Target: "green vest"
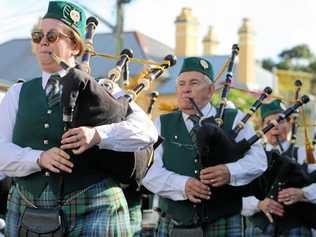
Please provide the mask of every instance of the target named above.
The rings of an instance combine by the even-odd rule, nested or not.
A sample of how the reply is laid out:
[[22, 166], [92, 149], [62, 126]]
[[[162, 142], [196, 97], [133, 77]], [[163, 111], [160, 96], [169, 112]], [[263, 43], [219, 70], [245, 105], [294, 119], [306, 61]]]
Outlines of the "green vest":
[[[42, 82], [41, 78], [36, 78], [23, 84], [19, 96], [19, 104], [14, 128], [12, 142], [22, 147], [30, 147], [33, 149], [45, 151], [53, 147], [59, 147], [63, 132], [62, 111], [60, 103], [57, 104], [51, 108], [48, 108], [46, 94], [42, 87]], [[64, 174], [64, 192], [65, 194], [76, 191], [89, 185], [102, 180], [106, 176], [102, 172], [98, 170], [92, 158], [84, 157], [80, 159], [73, 160], [74, 164], [73, 172], [70, 174]], [[38, 197], [47, 185], [51, 185], [54, 192], [57, 193], [59, 189], [58, 182], [60, 176], [52, 173], [50, 176], [44, 176], [42, 172], [36, 172], [24, 177], [15, 178], [16, 183], [22, 186], [26, 190], [31, 193], [36, 197]]]
[[[199, 170], [200, 169], [196, 150], [194, 149], [191, 138], [183, 120], [182, 113], [179, 111], [160, 116], [161, 124], [161, 134], [165, 139], [163, 146], [163, 156], [162, 158], [164, 166], [167, 169], [176, 173], [182, 175], [198, 178]], [[181, 201], [175, 201], [165, 198], [160, 198], [159, 205], [162, 211], [170, 217], [184, 225], [188, 225], [195, 224], [197, 220], [197, 210], [195, 205], [191, 202], [187, 200]], [[241, 197], [236, 197], [228, 192], [225, 198], [213, 198], [208, 203], [208, 218], [211, 222], [219, 218], [229, 216], [240, 212], [241, 208]], [[226, 109], [224, 114], [225, 120], [223, 128], [226, 132], [230, 131], [238, 110]]]

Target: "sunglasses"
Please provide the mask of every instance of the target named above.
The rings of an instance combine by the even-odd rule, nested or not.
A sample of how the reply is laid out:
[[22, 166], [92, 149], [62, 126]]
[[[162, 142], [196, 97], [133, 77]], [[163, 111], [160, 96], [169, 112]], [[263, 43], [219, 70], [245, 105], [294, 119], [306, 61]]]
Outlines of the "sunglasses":
[[[53, 43], [57, 41], [59, 38], [63, 38], [62, 37], [71, 39], [72, 37], [64, 33], [60, 32], [58, 32], [53, 30], [46, 33], [46, 38], [49, 43]], [[37, 44], [41, 42], [45, 35], [44, 34], [42, 31], [36, 30], [38, 31], [33, 31], [31, 34], [32, 39], [33, 43], [35, 43]]]

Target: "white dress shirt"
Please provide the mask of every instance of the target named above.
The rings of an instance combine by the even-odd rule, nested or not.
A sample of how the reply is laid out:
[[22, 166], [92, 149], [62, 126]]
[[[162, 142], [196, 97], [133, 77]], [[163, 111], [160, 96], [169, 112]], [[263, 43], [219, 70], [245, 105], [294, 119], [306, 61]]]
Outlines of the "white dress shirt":
[[[40, 171], [40, 168], [36, 162], [42, 151], [40, 150], [35, 150], [29, 147], [23, 148], [12, 143], [13, 129], [14, 129], [19, 103], [19, 96], [22, 85], [23, 84], [19, 83], [14, 85], [10, 88], [1, 102], [0, 107], [0, 173], [9, 176], [18, 176], [16, 177], [26, 176], [32, 173]], [[127, 118], [126, 121], [95, 127], [101, 138], [100, 148], [109, 149], [118, 151], [131, 152], [142, 149], [155, 142], [158, 138], [158, 134], [156, 129], [152, 122], [142, 109], [133, 102], [129, 103], [133, 111]], [[42, 71], [42, 87], [45, 88], [50, 74]], [[63, 70], [57, 73], [62, 77], [67, 73]], [[119, 89], [116, 88], [116, 94], [120, 93]]]
[[[147, 173], [143, 181], [144, 186], [151, 191], [163, 197], [177, 201], [178, 200], [183, 200], [187, 199], [185, 192], [185, 184], [190, 177], [178, 174], [169, 170], [164, 167], [162, 159], [163, 151], [163, 147], [161, 144], [155, 151], [155, 158], [152, 166]], [[267, 167], [267, 162], [265, 153], [261, 144], [255, 143], [242, 159], [235, 162], [225, 164], [230, 172], [230, 185], [237, 186], [246, 184], [264, 172]], [[237, 142], [244, 138], [249, 139], [255, 132], [250, 125], [246, 125], [244, 129], [239, 134], [236, 139]], [[201, 111], [206, 117], [214, 116], [217, 110], [208, 103]], [[189, 132], [193, 126], [193, 122], [188, 117], [190, 116], [182, 112], [183, 119]], [[243, 114], [239, 111], [233, 123], [233, 127], [243, 118]], [[154, 122], [159, 132], [161, 131], [160, 117]]]
[[[245, 216], [251, 216], [261, 210], [258, 207], [259, 201], [256, 197], [252, 196], [248, 197], [243, 198], [242, 205], [242, 210], [241, 214]], [[315, 183], [302, 188], [305, 197], [309, 202], [316, 203], [316, 183]], [[306, 159], [306, 152], [304, 147], [300, 147], [298, 148], [297, 161], [300, 165], [301, 164], [305, 163]], [[275, 146], [275, 147], [270, 144], [266, 144], [266, 149], [267, 151], [271, 151], [272, 149], [276, 149], [280, 151], [280, 147], [279, 146]], [[316, 168], [316, 164], [312, 164], [308, 165], [308, 172], [313, 172]], [[286, 141], [282, 143], [281, 144], [281, 145], [285, 151], [289, 148], [290, 144]], [[316, 153], [314, 153], [314, 157], [316, 158]]]

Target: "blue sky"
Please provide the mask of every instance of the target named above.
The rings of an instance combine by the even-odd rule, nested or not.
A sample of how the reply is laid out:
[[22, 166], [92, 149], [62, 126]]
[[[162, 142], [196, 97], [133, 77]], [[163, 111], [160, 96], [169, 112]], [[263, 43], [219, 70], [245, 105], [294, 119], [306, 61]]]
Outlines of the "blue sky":
[[[227, 55], [230, 51], [231, 45], [238, 41], [237, 32], [244, 17], [250, 18], [255, 30], [256, 56], [259, 59], [270, 57], [275, 58], [280, 51], [298, 44], [307, 43], [316, 54], [316, 29], [315, 25], [316, 19], [316, 1], [312, 0], [133, 0], [125, 9], [125, 30], [129, 31], [133, 30], [137, 30], [147, 35], [157, 39], [174, 48], [175, 34], [174, 20], [180, 12], [182, 7], [191, 7], [193, 14], [199, 21], [199, 32], [200, 40], [207, 32], [208, 26], [212, 24], [220, 42], [219, 53]], [[32, 26], [40, 16], [44, 14], [48, 4], [49, 0], [0, 0], [0, 8], [2, 13], [0, 17], [0, 21], [2, 28], [0, 30], [0, 44], [13, 38], [24, 38], [28, 37]], [[104, 17], [114, 23], [115, 17], [115, 0], [76, 0], [78, 3], [88, 7]], [[96, 32], [109, 32], [108, 28], [104, 26], [99, 26]]]

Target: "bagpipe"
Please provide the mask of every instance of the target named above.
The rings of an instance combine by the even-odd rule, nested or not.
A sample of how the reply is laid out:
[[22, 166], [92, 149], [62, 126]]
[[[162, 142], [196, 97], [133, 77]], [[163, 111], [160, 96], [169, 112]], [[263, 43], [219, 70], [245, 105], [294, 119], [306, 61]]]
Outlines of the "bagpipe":
[[[309, 97], [305, 95], [295, 101], [295, 103], [283, 112], [276, 120], [272, 121], [264, 128], [248, 139], [242, 139], [236, 143], [235, 139], [243, 128], [251, 116], [260, 106], [265, 98], [271, 94], [272, 89], [267, 87], [238, 124], [233, 128], [229, 130], [225, 129], [225, 115], [232, 116], [235, 112], [229, 109], [225, 109], [227, 98], [231, 83], [234, 61], [235, 57], [238, 52], [238, 46], [234, 45], [227, 72], [224, 86], [221, 97], [220, 105], [215, 117], [205, 118], [192, 98], [191, 101], [200, 119], [199, 126], [195, 126], [193, 129], [196, 136], [195, 143], [199, 159], [201, 169], [211, 166], [233, 162], [243, 158], [254, 144], [281, 121], [286, 119], [300, 107], [309, 102]], [[270, 179], [277, 182], [281, 179], [289, 175], [294, 176], [288, 185], [295, 187], [295, 186], [314, 182], [314, 176], [307, 173], [304, 167], [296, 163], [277, 154], [272, 154], [267, 154], [270, 162], [274, 163], [272, 170], [267, 170], [263, 176], [269, 173]], [[225, 185], [221, 187], [212, 188], [212, 193], [211, 200], [224, 198], [225, 196], [230, 195], [237, 197], [248, 196], [259, 196], [260, 191], [257, 184], [263, 180], [261, 176], [249, 184], [242, 186], [237, 186]], [[205, 216], [202, 211], [202, 221]], [[233, 112], [229, 115], [229, 110]], [[270, 185], [266, 183], [266, 188]]]
[[233, 69], [235, 62], [235, 58], [238, 53], [238, 45], [233, 45], [232, 54], [226, 75], [225, 84], [222, 92], [220, 105], [215, 116], [206, 118], [201, 112], [195, 103], [193, 99], [189, 99], [197, 112], [200, 119], [199, 126], [194, 127], [193, 129], [197, 136], [196, 142], [197, 150], [202, 168], [235, 161], [241, 158], [260, 137], [257, 135], [248, 140], [243, 139], [237, 143], [234, 140], [245, 125], [245, 124], [260, 106], [265, 98], [272, 93], [272, 89], [269, 87], [265, 88], [264, 91], [257, 100], [251, 107], [249, 111], [239, 123], [230, 131], [226, 132], [223, 128], [226, 113], [227, 109], [225, 109], [229, 90], [233, 75]]
[[[297, 127], [297, 118], [299, 112], [297, 108], [293, 113], [291, 124], [291, 133], [290, 146], [285, 152], [279, 140], [280, 139], [276, 139], [282, 153], [280, 154], [285, 160], [282, 165], [278, 165], [279, 161], [278, 159], [272, 157], [278, 157], [279, 154], [276, 152], [267, 152], [272, 158], [268, 169], [271, 177], [275, 177], [270, 186], [270, 190], [268, 191], [268, 195], [270, 198], [274, 198], [277, 196], [277, 192], [285, 187], [295, 187], [300, 188], [308, 185], [316, 181], [316, 173], [308, 173], [308, 164], [314, 163], [315, 161], [313, 154], [313, 150], [308, 146], [311, 144], [307, 135], [306, 126], [304, 130], [305, 140], [306, 162], [303, 164], [298, 164], [295, 158], [295, 153], [294, 155], [296, 141]], [[299, 97], [299, 93], [301, 89], [302, 83], [300, 80], [296, 80], [294, 84], [296, 88], [294, 96], [294, 101], [297, 101]], [[302, 108], [301, 110], [303, 114], [303, 119], [305, 124], [305, 118], [304, 109]], [[276, 171], [275, 167], [282, 167]]]
[[[228, 93], [232, 75], [232, 59], [226, 77], [226, 81], [221, 98], [220, 107], [215, 117], [211, 117], [205, 118], [192, 98], [191, 101], [200, 118], [199, 126], [193, 128], [197, 136], [196, 143], [198, 154], [200, 159], [201, 167], [203, 168], [219, 164], [223, 164], [236, 161], [244, 156], [251, 147], [254, 144], [281, 121], [286, 119], [300, 107], [309, 102], [309, 96], [304, 95], [282, 113], [281, 113], [277, 119], [272, 121], [264, 128], [248, 139], [243, 139], [238, 142], [235, 141], [235, 139], [252, 115], [260, 106], [265, 98], [266, 98], [272, 93], [272, 89], [268, 87], [264, 89], [263, 93], [259, 97], [244, 116], [237, 124], [234, 128], [227, 132], [222, 128], [225, 118], [225, 106], [227, 99], [227, 93]], [[233, 47], [233, 55], [236, 54], [235, 50]]]
[[[139, 93], [149, 88], [151, 82], [160, 77], [166, 69], [176, 64], [176, 57], [172, 55], [167, 55], [161, 64], [155, 63], [155, 66], [145, 70], [143, 74], [143, 78], [132, 90], [128, 90], [126, 94], [118, 98], [114, 98], [111, 93], [116, 81], [120, 78], [122, 70], [126, 78], [128, 69], [127, 65], [131, 60], [133, 56], [131, 50], [123, 49], [119, 57], [106, 55], [109, 58], [118, 59], [114, 69], [110, 70], [108, 77], [97, 82], [94, 78], [80, 68], [71, 68], [52, 53], [50, 55], [62, 68], [68, 71], [65, 80], [61, 80], [62, 90], [62, 95], [63, 119], [65, 130], [76, 127], [83, 126], [96, 126], [120, 122], [126, 120], [127, 116], [133, 112], [128, 103], [134, 100]], [[128, 184], [135, 181], [139, 184], [148, 167], [148, 163], [152, 157], [153, 146], [143, 150], [135, 152], [120, 152], [104, 149], [99, 149], [97, 145], [78, 155], [76, 155], [70, 152], [72, 161], [76, 164], [79, 160], [92, 156], [96, 167], [116, 178], [121, 183]], [[86, 48], [82, 60], [83, 68], [88, 68], [90, 56], [94, 56], [98, 54], [93, 50], [92, 41], [95, 31], [97, 19], [89, 17], [87, 21], [86, 36]], [[158, 146], [161, 141], [161, 137], [155, 145]], [[137, 59], [132, 60], [137, 61]]]
[[[278, 192], [286, 188], [302, 188], [316, 182], [316, 170], [310, 173], [308, 170], [308, 165], [315, 162], [313, 151], [309, 145], [311, 144], [307, 135], [306, 128], [307, 126], [304, 126], [306, 162], [302, 164], [297, 163], [295, 155], [295, 145], [296, 141], [297, 125], [296, 123], [299, 111], [295, 110], [293, 113], [290, 144], [289, 148], [281, 153], [273, 151], [266, 152], [268, 159], [268, 168], [262, 175], [245, 187], [246, 193], [250, 191], [248, 194], [255, 195], [258, 199], [262, 200], [267, 197], [277, 201], [278, 197]], [[275, 224], [277, 231], [282, 231], [299, 226], [306, 226], [310, 228], [316, 228], [316, 205], [309, 202], [297, 202], [291, 205], [284, 206], [285, 213], [285, 218], [275, 216], [274, 226]], [[253, 222], [268, 224], [268, 221], [262, 213], [257, 213], [253, 218]], [[299, 92], [302, 85], [301, 81], [297, 80], [295, 83], [296, 88], [294, 100], [297, 101], [299, 97]], [[303, 121], [305, 125], [306, 121], [305, 120], [304, 110], [302, 107], [303, 117]], [[279, 144], [280, 148], [282, 147], [280, 142]]]

